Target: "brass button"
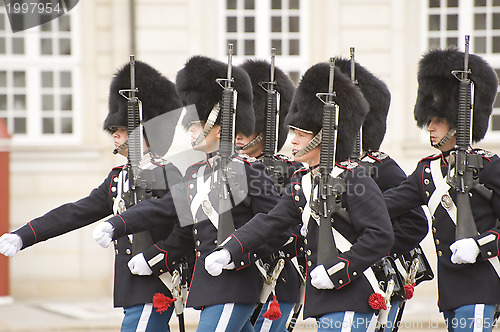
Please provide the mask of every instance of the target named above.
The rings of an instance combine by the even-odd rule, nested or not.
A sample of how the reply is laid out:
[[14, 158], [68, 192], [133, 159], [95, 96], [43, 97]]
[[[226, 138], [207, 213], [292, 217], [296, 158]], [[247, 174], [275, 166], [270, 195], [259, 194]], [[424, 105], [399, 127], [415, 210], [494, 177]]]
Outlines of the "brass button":
[[310, 257], [311, 253], [311, 250], [307, 250], [306, 254], [307, 252], [307, 256], [308, 254]]
[[196, 242], [197, 247], [198, 246], [200, 245], [200, 241], [198, 239]]
[[192, 176], [193, 178], [197, 178], [197, 173], [193, 173]]
[[114, 178], [113, 179], [114, 182], [118, 182], [118, 178], [116, 177]]
[[194, 184], [192, 182], [189, 186], [190, 189], [193, 189], [194, 188]]
[[437, 245], [441, 244], [440, 243], [439, 239], [435, 239], [435, 244]]
[[117, 190], [117, 188], [116, 187], [112, 187], [111, 190], [112, 192], [116, 192]]
[[307, 244], [307, 239], [304, 239], [304, 244]]
[[436, 231], [438, 230], [434, 227], [432, 227], [433, 234], [434, 233], [438, 232]]
[[490, 256], [492, 255], [492, 252], [491, 251], [487, 251], [487, 255]]
[[288, 254], [287, 252], [286, 257], [289, 258], [290, 256], [289, 252]]
[[425, 191], [426, 198], [427, 197], [431, 196], [429, 195], [431, 194], [427, 191]]
[[357, 276], [357, 272], [354, 271], [352, 274], [353, 276]]
[[312, 262], [310, 261], [308, 261], [307, 264], [310, 268], [312, 266]]
[[241, 266], [244, 266], [245, 264], [244, 260], [243, 262], [242, 260], [240, 263]]
[[430, 183], [429, 179], [424, 179], [424, 184], [427, 185]]
[[438, 251], [438, 255], [440, 258], [443, 254], [442, 251]]
[[201, 256], [201, 252], [198, 251], [197, 253], [197, 257], [200, 257]]
[[118, 250], [115, 250], [115, 255], [118, 255]]
[[341, 279], [337, 282], [339, 282], [339, 284], [343, 284], [343, 280]]
[[295, 201], [299, 201], [300, 199], [301, 198], [297, 195], [294, 197]]
[[303, 208], [301, 207], [299, 207], [299, 211], [302, 213], [303, 212]]
[[428, 168], [425, 168], [425, 172], [427, 173], [431, 173], [431, 172], [430, 168], [426, 167]]
[[131, 254], [131, 250], [127, 248], [126, 250], [126, 254], [129, 255]]
[[198, 229], [196, 228], [194, 228], [194, 231], [193, 231], [195, 235], [198, 233]]
[[296, 190], [300, 190], [300, 185], [299, 184], [295, 184], [294, 189]]
[[159, 272], [162, 273], [164, 272], [163, 269], [160, 269]]

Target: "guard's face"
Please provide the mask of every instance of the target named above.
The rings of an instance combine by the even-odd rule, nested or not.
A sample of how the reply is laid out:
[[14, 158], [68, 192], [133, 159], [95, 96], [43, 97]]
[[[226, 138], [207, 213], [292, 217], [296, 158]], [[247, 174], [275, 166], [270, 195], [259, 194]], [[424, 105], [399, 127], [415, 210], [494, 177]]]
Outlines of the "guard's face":
[[[293, 147], [292, 151], [293, 155], [306, 146], [313, 138], [314, 134], [296, 129], [293, 129], [294, 136], [291, 141], [292, 147]], [[320, 146], [318, 146], [313, 149], [307, 153], [299, 157], [294, 156], [294, 160], [300, 162], [304, 162], [312, 166], [319, 164], [320, 156]]]
[[[235, 142], [236, 147], [240, 148], [244, 146], [252, 141], [258, 136], [258, 133], [255, 133], [250, 136], [248, 136], [244, 135], [240, 133], [236, 135]], [[240, 153], [249, 155], [250, 156], [255, 157], [259, 156], [262, 152], [262, 141], [261, 141], [255, 145], [254, 146], [244, 150], [239, 150]]]
[[[219, 147], [220, 127], [219, 125], [214, 125], [213, 127], [202, 142], [192, 147], [194, 150], [209, 153], [217, 151]], [[204, 122], [194, 122], [189, 125], [188, 132], [190, 133], [191, 141], [192, 145], [196, 140], [203, 130]]]
[[[117, 127], [115, 131], [114, 131], [112, 135], [114, 142], [115, 149], [122, 145], [127, 141], [128, 137], [128, 132], [127, 128], [123, 127]], [[122, 155], [127, 157], [128, 155], [128, 148], [124, 148], [126, 149], [118, 149], [118, 153]]]
[[[446, 119], [438, 117], [432, 117], [427, 127], [430, 137], [430, 141], [431, 145], [435, 145], [441, 141], [449, 131], [451, 129]], [[439, 148], [442, 151], [449, 151], [454, 147], [456, 139], [456, 135], [449, 140], [449, 141]]]

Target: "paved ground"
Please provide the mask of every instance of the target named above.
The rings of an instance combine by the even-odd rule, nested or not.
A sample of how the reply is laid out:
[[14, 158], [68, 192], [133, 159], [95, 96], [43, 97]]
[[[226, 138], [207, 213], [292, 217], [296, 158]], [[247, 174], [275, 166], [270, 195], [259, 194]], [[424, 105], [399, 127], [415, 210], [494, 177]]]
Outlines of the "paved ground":
[[[3, 305], [0, 300], [0, 332], [55, 332], [59, 331], [70, 332], [92, 331], [99, 332], [119, 331], [122, 317], [122, 310], [112, 308], [112, 300], [108, 298], [83, 301], [69, 300], [44, 300], [10, 301], [4, 298]], [[399, 330], [416, 330], [424, 332], [442, 332], [446, 330], [441, 317], [436, 308], [435, 296], [423, 294], [419, 295], [417, 291], [414, 298], [408, 302], [401, 325]], [[186, 331], [195, 331], [198, 319], [198, 311], [187, 309], [185, 313]], [[299, 320], [295, 331], [301, 332], [316, 331], [313, 319], [304, 320]], [[177, 319], [173, 317], [171, 324], [172, 331], [178, 331]], [[500, 331], [500, 327], [495, 330]]]

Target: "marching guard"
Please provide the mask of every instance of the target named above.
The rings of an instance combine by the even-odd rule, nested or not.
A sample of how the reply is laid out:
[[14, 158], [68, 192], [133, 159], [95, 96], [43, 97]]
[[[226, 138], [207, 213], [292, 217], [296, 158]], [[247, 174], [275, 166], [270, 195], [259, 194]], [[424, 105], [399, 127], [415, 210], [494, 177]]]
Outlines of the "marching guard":
[[[260, 214], [234, 233], [205, 260], [205, 268], [213, 275], [218, 275], [223, 268], [239, 257], [242, 253], [260, 245], [271, 237], [297, 224], [301, 224], [301, 232], [306, 238], [307, 275], [303, 318], [313, 317], [318, 320], [318, 331], [367, 330], [376, 310], [368, 303], [373, 300], [379, 301], [382, 296], [378, 283], [369, 268], [389, 251], [393, 243], [393, 232], [390, 219], [384, 204], [382, 195], [376, 184], [362, 167], [348, 160], [353, 149], [356, 136], [368, 111], [369, 105], [357, 87], [337, 68], [333, 73], [331, 64], [319, 63], [310, 68], [305, 74], [296, 90], [286, 122], [296, 135], [292, 140], [294, 160], [308, 163], [309, 167], [298, 170], [294, 175], [290, 186], [274, 209], [267, 214]], [[320, 162], [324, 149], [335, 149], [335, 166], [333, 172], [335, 182], [342, 184], [345, 180], [345, 186], [335, 198], [335, 203], [342, 206], [335, 215], [320, 216], [309, 203], [321, 189], [315, 179], [322, 166]], [[332, 144], [325, 140], [332, 133], [325, 129], [330, 123], [324, 119], [325, 107], [316, 95], [327, 91], [327, 101], [335, 93], [335, 102], [339, 107], [337, 140]], [[318, 239], [328, 233], [335, 235], [331, 245]], [[326, 231], [320, 232], [321, 225], [326, 225]], [[321, 223], [325, 218], [327, 223]]]
[[[0, 252], [11, 257], [17, 252], [38, 243], [96, 222], [112, 214], [118, 215], [129, 207], [125, 196], [130, 193], [127, 165], [112, 168], [105, 180], [86, 197], [72, 203], [68, 203], [54, 209], [42, 216], [34, 219], [11, 233], [7, 233], [0, 237]], [[171, 294], [164, 284], [155, 276], [138, 276], [131, 273], [127, 265], [133, 254], [133, 248], [137, 244], [133, 234], [129, 236], [120, 236], [115, 238], [114, 307], [124, 307], [124, 317], [120, 331], [136, 331], [139, 324], [147, 331], [169, 331], [169, 322], [172, 310], [162, 315], [153, 310], [152, 299], [155, 293]], [[140, 61], [135, 61], [136, 84], [138, 88], [137, 97], [141, 101], [143, 121], [147, 121], [180, 108], [181, 104], [173, 83], [148, 64]], [[131, 84], [130, 63], [117, 71], [110, 85], [109, 98], [109, 112], [104, 122], [104, 130], [112, 135], [115, 145], [115, 152], [128, 157], [128, 144], [127, 101], [119, 92], [129, 89]], [[147, 154], [148, 168], [141, 172], [141, 176], [152, 184], [152, 197], [162, 197], [168, 190], [171, 185], [181, 180], [181, 175], [175, 166], [158, 157], [165, 154], [172, 143], [173, 135], [163, 134], [159, 140], [156, 133], [150, 132], [148, 139], [156, 144], [151, 146], [152, 152]], [[170, 233], [171, 228], [161, 227], [150, 231], [153, 241], [163, 240]], [[178, 118], [170, 117], [173, 129]]]
[[[494, 70], [479, 56], [466, 52], [450, 49], [429, 51], [420, 59], [418, 75], [418, 91], [414, 114], [418, 126], [427, 128], [430, 138], [430, 144], [441, 152], [421, 159], [414, 172], [399, 187], [384, 192], [386, 203], [391, 216], [396, 216], [422, 204], [428, 205], [432, 218], [432, 233], [437, 253], [439, 309], [443, 314], [449, 331], [492, 331], [495, 308], [500, 302], [500, 264], [499, 259], [500, 217], [500, 160], [497, 155], [482, 149], [471, 149], [469, 132], [461, 132], [472, 122], [472, 142], [478, 142], [484, 138], [496, 93], [498, 84]], [[458, 190], [453, 183], [454, 170], [463, 166], [467, 168], [458, 176], [470, 174], [462, 183], [467, 183], [466, 192]], [[460, 236], [459, 228], [465, 225], [474, 231]], [[461, 114], [473, 105], [473, 115], [468, 117]], [[467, 159], [458, 159], [459, 153], [465, 153]], [[473, 94], [467, 91], [470, 87], [470, 80], [473, 84]], [[461, 145], [461, 138], [465, 137], [466, 144]], [[469, 212], [470, 218], [462, 219]], [[465, 99], [459, 103], [459, 95]]]
[[[183, 105], [196, 105], [197, 118], [183, 117], [182, 122], [189, 132], [194, 149], [205, 152], [206, 159], [189, 167], [182, 183], [173, 188], [170, 193], [157, 200], [146, 201], [105, 222], [112, 225], [114, 232], [108, 233], [113, 239], [128, 233], [156, 226], [175, 224], [173, 233], [157, 247], [157, 254], [149, 260], [150, 252], [144, 252], [148, 264], [155, 274], [171, 271], [179, 259], [194, 249], [197, 254], [186, 306], [201, 310], [198, 331], [254, 331], [249, 319], [257, 303], [262, 285], [259, 273], [253, 262], [254, 254], [250, 252], [236, 264], [226, 267], [220, 278], [214, 278], [203, 269], [206, 257], [230, 232], [221, 236], [222, 229], [233, 231], [242, 226], [256, 214], [269, 212], [280, 198], [264, 165], [253, 158], [231, 155], [228, 166], [225, 170], [222, 153], [223, 143], [234, 148], [234, 137], [224, 137], [224, 126], [231, 125], [224, 116], [225, 111], [232, 110], [233, 106], [227, 104], [226, 90], [217, 83], [229, 84], [238, 94], [234, 99], [235, 115], [235, 133], [253, 134], [255, 120], [252, 108], [252, 89], [250, 79], [244, 70], [204, 56], [193, 56], [177, 74], [176, 83], [178, 93]], [[221, 200], [219, 181], [229, 181], [229, 195], [235, 203], [228, 209]], [[143, 221], [144, 211], [148, 211], [147, 220]], [[230, 83], [219, 79], [227, 76]], [[225, 173], [225, 180], [219, 177]], [[231, 220], [233, 225], [228, 228]]]

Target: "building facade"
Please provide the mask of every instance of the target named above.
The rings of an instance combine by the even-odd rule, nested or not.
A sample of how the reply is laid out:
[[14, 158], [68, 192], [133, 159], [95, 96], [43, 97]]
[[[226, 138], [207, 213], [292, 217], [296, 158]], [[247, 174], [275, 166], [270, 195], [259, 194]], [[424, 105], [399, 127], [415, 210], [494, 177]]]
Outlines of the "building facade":
[[[14, 229], [59, 205], [85, 196], [102, 182], [112, 167], [126, 162], [125, 158], [112, 155], [112, 139], [101, 129], [106, 114], [109, 85], [115, 70], [127, 62], [130, 54], [152, 65], [173, 81], [177, 72], [190, 56], [201, 54], [225, 61], [227, 43], [233, 43], [235, 48], [234, 63], [238, 64], [247, 58], [269, 58], [271, 47], [276, 49], [276, 65], [285, 70], [297, 84], [307, 67], [333, 56], [349, 57], [349, 47], [355, 47], [356, 60], [386, 82], [392, 94], [387, 133], [381, 149], [391, 155], [409, 174], [421, 157], [436, 152], [428, 145], [428, 135], [416, 127], [412, 112], [417, 90], [417, 64], [422, 54], [429, 48], [453, 45], [463, 49], [464, 35], [471, 35], [470, 52], [482, 55], [500, 73], [500, 0], [158, 0], [95, 0], [78, 2], [74, 8], [57, 19], [22, 32], [12, 33], [5, 7], [0, 7], [0, 118], [4, 119], [11, 134], [10, 228]], [[10, 293], [15, 298], [108, 296], [112, 293], [113, 250], [100, 248], [92, 239], [92, 225], [27, 249], [10, 260]], [[480, 146], [500, 154], [500, 100], [497, 99], [488, 134]], [[282, 152], [290, 153], [287, 144]]]

